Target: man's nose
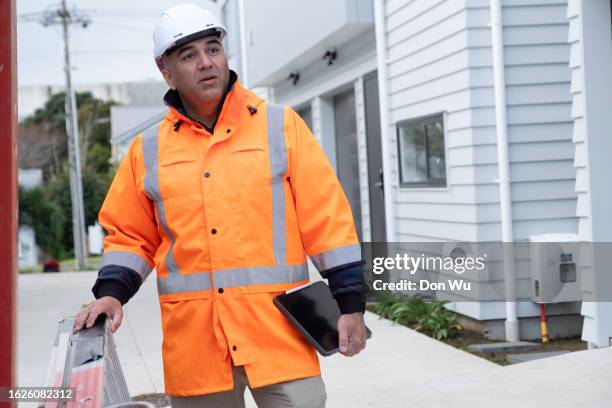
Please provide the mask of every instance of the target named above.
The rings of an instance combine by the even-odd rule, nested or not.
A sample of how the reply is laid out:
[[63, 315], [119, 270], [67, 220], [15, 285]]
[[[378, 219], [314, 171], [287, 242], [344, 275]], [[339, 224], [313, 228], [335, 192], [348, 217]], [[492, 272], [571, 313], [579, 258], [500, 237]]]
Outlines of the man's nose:
[[198, 69], [206, 69], [211, 67], [212, 66], [212, 62], [210, 56], [209, 56], [204, 52], [199, 52], [198, 55]]

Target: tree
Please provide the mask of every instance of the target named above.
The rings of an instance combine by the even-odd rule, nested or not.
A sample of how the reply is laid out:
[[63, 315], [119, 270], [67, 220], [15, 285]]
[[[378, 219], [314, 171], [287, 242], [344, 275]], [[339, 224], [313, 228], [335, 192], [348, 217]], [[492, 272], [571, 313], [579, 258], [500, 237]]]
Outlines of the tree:
[[[57, 258], [71, 256], [73, 251], [72, 212], [67, 154], [67, 143], [64, 110], [64, 93], [58, 93], [51, 96], [42, 108], [38, 109], [20, 125], [19, 148], [20, 168], [42, 168], [45, 181], [44, 187], [28, 191], [20, 192], [20, 220], [34, 228], [38, 245], [46, 252]], [[94, 224], [114, 174], [114, 169], [110, 162], [111, 153], [110, 138], [110, 108], [116, 103], [102, 101], [96, 98], [89, 92], [77, 93], [78, 118], [80, 131], [81, 157], [85, 220], [87, 226]]]
[[[20, 166], [27, 168], [37, 167], [43, 169], [46, 179], [57, 174], [59, 169], [59, 163], [67, 159], [67, 134], [65, 126], [65, 93], [61, 92], [52, 95], [42, 108], [37, 109], [34, 114], [26, 118], [20, 127]], [[103, 101], [94, 97], [91, 92], [82, 92], [76, 94], [78, 114], [81, 160], [82, 169], [87, 168], [89, 161], [94, 160], [97, 171], [107, 172], [109, 168], [108, 162], [111, 154], [110, 143], [110, 108], [117, 104], [112, 101]], [[95, 146], [95, 151], [92, 156], [90, 149]]]
[[40, 123], [30, 123], [26, 124], [20, 124], [18, 144], [19, 144], [19, 168], [42, 168], [45, 180], [59, 173], [62, 161], [67, 157], [67, 142], [65, 133], [57, 130], [53, 131], [46, 124]]
[[66, 247], [63, 242], [63, 237], [67, 219], [64, 211], [55, 203], [46, 197], [46, 193], [43, 188], [37, 187], [32, 189], [27, 189], [19, 188], [19, 225], [26, 225], [31, 226], [34, 230], [38, 246], [46, 253], [56, 258], [61, 258], [67, 256]]

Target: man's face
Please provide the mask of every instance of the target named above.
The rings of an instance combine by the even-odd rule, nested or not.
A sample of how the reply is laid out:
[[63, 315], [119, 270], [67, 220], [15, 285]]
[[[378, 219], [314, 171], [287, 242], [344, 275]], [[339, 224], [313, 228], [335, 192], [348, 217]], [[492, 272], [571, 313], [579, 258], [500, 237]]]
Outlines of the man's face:
[[168, 55], [163, 56], [164, 67], [162, 73], [169, 87], [178, 91], [182, 98], [191, 103], [197, 103], [216, 106], [221, 100], [228, 85], [229, 77], [229, 71], [228, 62], [222, 44], [217, 36], [207, 36], [190, 42], [175, 50]]

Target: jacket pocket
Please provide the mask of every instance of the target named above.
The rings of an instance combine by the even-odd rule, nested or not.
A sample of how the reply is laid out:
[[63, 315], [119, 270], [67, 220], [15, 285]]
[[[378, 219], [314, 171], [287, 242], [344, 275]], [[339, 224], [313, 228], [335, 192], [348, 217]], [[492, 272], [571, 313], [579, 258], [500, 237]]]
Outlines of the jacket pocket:
[[271, 183], [268, 146], [261, 144], [250, 144], [246, 145], [236, 145], [228, 147], [228, 173], [230, 176], [230, 184], [235, 187], [253, 185], [265, 185]]
[[201, 194], [201, 169], [200, 162], [197, 156], [183, 156], [178, 156], [163, 158], [159, 159], [158, 175], [161, 197], [166, 200], [187, 194]]

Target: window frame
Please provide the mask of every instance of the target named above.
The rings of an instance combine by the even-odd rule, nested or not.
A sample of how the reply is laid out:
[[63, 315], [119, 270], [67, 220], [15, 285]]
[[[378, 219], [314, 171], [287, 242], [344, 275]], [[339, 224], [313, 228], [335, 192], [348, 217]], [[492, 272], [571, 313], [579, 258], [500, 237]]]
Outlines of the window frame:
[[[396, 125], [396, 133], [398, 158], [399, 188], [433, 188], [442, 189], [448, 187], [448, 170], [446, 134], [446, 111], [419, 117], [400, 121]], [[425, 138], [425, 147], [427, 170], [427, 181], [421, 182], [403, 182], [401, 129], [410, 126], [423, 126]], [[430, 177], [429, 154], [429, 137], [425, 125], [437, 123], [441, 121], [442, 127], [442, 137], [444, 156], [444, 166], [445, 176], [443, 179]]]

